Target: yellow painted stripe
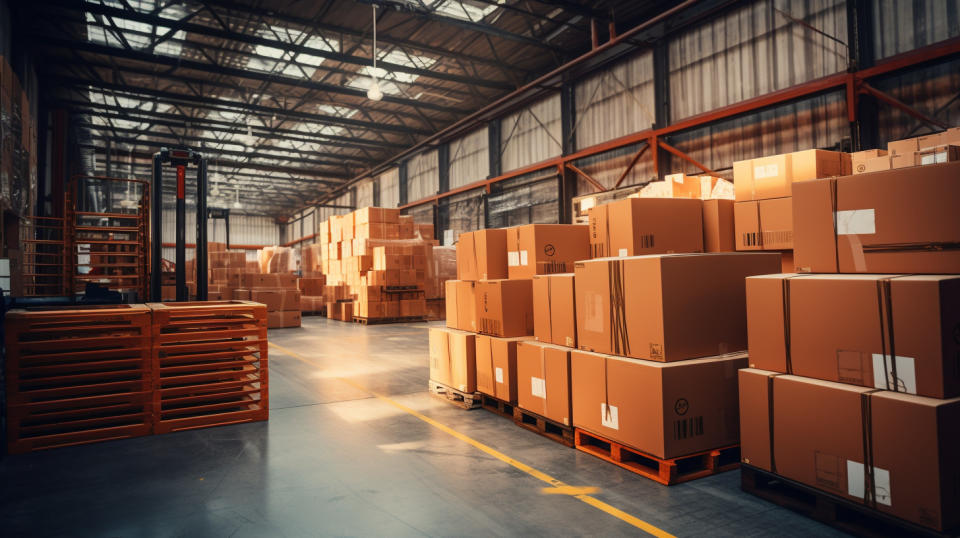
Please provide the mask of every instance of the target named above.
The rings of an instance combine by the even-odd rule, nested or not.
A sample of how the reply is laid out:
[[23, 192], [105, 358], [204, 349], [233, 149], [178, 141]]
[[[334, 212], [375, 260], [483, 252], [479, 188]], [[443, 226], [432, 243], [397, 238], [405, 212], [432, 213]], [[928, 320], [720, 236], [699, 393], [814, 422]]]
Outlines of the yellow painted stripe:
[[[377, 393], [351, 380], [341, 377], [340, 380], [360, 390], [370, 393], [375, 397], [468, 444], [487, 454], [524, 472], [562, 491], [568, 491], [576, 489], [555, 478], [443, 424], [386, 396]], [[572, 497], [659, 538], [674, 538], [673, 535], [647, 522], [585, 493], [573, 493]], [[269, 341], [269, 345], [276, 348], [285, 354], [306, 363], [316, 366], [321, 365], [293, 351]]]
[[550, 487], [541, 489], [541, 493], [547, 495], [570, 495], [574, 496], [579, 495], [585, 495], [599, 492], [599, 488], [595, 487], [586, 487], [564, 486], [562, 487]]

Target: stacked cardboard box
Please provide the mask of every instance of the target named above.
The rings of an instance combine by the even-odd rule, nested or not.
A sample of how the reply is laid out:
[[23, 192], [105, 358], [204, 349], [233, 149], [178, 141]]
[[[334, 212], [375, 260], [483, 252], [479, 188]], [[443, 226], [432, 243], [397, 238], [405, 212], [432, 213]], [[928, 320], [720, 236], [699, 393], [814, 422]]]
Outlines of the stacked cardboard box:
[[960, 318], [960, 253], [948, 245], [960, 244], [960, 216], [954, 206], [960, 192], [960, 161], [899, 168], [800, 183], [794, 186], [795, 241], [797, 272], [746, 279], [750, 367], [740, 372], [740, 403], [743, 461], [752, 466], [906, 520], [942, 531], [960, 524], [960, 496], [956, 495], [957, 469], [951, 458], [960, 447], [960, 343], [956, 333]]
[[941, 132], [889, 142], [886, 150], [878, 149], [862, 151], [851, 154], [852, 164], [852, 174], [858, 174], [905, 168], [909, 167], [955, 161], [960, 160], [960, 127], [956, 127]]
[[733, 167], [735, 194], [734, 216], [736, 233], [736, 251], [770, 250], [783, 252], [783, 271], [793, 271], [794, 230], [792, 200], [795, 184], [815, 179], [847, 175], [851, 173], [851, 161], [849, 153], [819, 150], [807, 150], [792, 153], [735, 162]]
[[264, 304], [267, 308], [267, 318], [268, 328], [276, 328], [299, 327], [301, 323], [301, 295], [298, 286], [298, 278], [293, 273], [244, 273], [241, 282], [241, 287], [232, 290], [232, 300], [247, 300]]
[[[349, 321], [354, 317], [381, 320], [398, 320], [421, 319], [427, 314], [426, 297], [443, 296], [437, 278], [437, 268], [434, 257], [434, 248], [437, 242], [432, 238], [432, 227], [414, 225], [412, 217], [400, 215], [399, 209], [367, 207], [345, 215], [332, 217], [321, 224], [318, 236], [320, 266], [328, 285], [344, 287], [354, 303], [348, 315], [341, 305], [337, 313], [329, 313], [329, 304], [338, 300], [327, 297], [328, 316]], [[428, 238], [422, 233], [431, 233]]]

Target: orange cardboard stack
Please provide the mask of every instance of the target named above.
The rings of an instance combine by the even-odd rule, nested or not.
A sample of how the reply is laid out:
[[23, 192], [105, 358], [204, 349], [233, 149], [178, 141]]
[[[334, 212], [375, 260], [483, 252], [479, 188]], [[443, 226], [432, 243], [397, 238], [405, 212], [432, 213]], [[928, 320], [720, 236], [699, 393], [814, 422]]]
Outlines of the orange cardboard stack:
[[[960, 217], [955, 204], [960, 197], [960, 162], [947, 162], [870, 171], [872, 164], [850, 176], [797, 183], [793, 187], [794, 244], [797, 272], [746, 279], [750, 367], [740, 371], [740, 406], [743, 462], [760, 473], [819, 490], [848, 501], [940, 532], [960, 525], [960, 496], [956, 494], [957, 474], [954, 456], [960, 448], [960, 341], [957, 337], [960, 315]], [[915, 139], [902, 154], [898, 143], [890, 143], [891, 160], [919, 150]]]
[[298, 287], [298, 278], [293, 273], [275, 273], [271, 274], [255, 273], [244, 273], [241, 287], [233, 290], [232, 295], [233, 300], [248, 300], [264, 304], [267, 308], [267, 316], [268, 328], [278, 328], [299, 327], [301, 323], [301, 296]]
[[794, 225], [792, 207], [792, 195], [795, 184], [814, 179], [847, 175], [851, 173], [851, 161], [849, 153], [819, 150], [808, 150], [736, 162], [733, 167], [735, 195], [734, 215], [736, 234], [736, 251], [770, 250], [783, 252], [783, 271], [793, 271]]
[[923, 165], [936, 164], [960, 160], [960, 127], [955, 127], [941, 132], [900, 140], [889, 142], [886, 150], [877, 149], [858, 152], [851, 154], [852, 164], [852, 174], [859, 174], [904, 168]]
[[336, 313], [330, 312], [331, 300], [327, 299], [328, 317], [349, 321], [354, 318], [397, 321], [423, 319], [426, 313], [426, 297], [428, 293], [437, 293], [436, 272], [433, 255], [436, 242], [432, 237], [425, 238], [419, 235], [433, 229], [415, 225], [411, 216], [403, 216], [398, 209], [367, 207], [342, 216], [335, 216], [321, 223], [319, 235], [320, 266], [328, 285], [347, 287], [348, 297], [336, 300], [352, 299], [353, 304], [349, 312], [339, 305]]

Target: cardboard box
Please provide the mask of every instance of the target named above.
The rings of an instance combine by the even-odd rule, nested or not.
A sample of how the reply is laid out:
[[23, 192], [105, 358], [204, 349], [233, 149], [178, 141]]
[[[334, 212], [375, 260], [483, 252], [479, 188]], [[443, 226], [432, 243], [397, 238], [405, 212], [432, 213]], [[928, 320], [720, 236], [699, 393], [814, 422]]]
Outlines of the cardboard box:
[[888, 142], [887, 151], [891, 156], [907, 154], [917, 152], [920, 148], [918, 143], [918, 139], [914, 137], [902, 140]]
[[282, 289], [252, 289], [250, 295], [252, 301], [265, 304], [268, 312], [278, 312], [284, 310], [283, 306]]
[[300, 307], [300, 298], [301, 294], [298, 289], [281, 289], [281, 300], [280, 309], [283, 311], [299, 311]]
[[920, 152], [908, 152], [910, 153], [897, 154], [890, 157], [890, 169], [898, 169], [919, 166], [921, 165]]
[[475, 296], [475, 281], [449, 280], [445, 282], [446, 290], [446, 326], [450, 328], [477, 332], [477, 308]]
[[301, 277], [298, 281], [298, 285], [302, 295], [311, 296], [319, 296], [323, 294], [323, 289], [326, 283], [326, 278], [322, 276], [320, 277]]
[[628, 198], [589, 209], [589, 239], [593, 258], [616, 256], [620, 257], [678, 252], [699, 252], [703, 250], [703, 210], [701, 201], [688, 199], [650, 198]]
[[737, 370], [746, 366], [746, 354], [742, 353], [666, 364], [573, 350], [571, 354], [572, 408], [574, 425], [654, 456], [666, 459], [738, 444], [738, 393]]
[[948, 162], [952, 162], [960, 160], [960, 146], [952, 145], [941, 145], [923, 149], [917, 154], [920, 161], [920, 165], [925, 165], [938, 164]]
[[569, 426], [573, 424], [572, 415], [570, 348], [532, 341], [523, 341], [517, 345], [517, 369], [518, 407], [559, 423]]
[[751, 367], [858, 385], [939, 398], [960, 397], [960, 342], [953, 335], [960, 323], [960, 276], [939, 275], [767, 275], [746, 278], [748, 341]]
[[797, 152], [737, 162], [733, 164], [735, 195], [736, 201], [757, 200], [788, 197], [792, 195], [792, 187], [794, 183], [820, 178], [845, 175], [850, 173], [850, 157], [847, 153], [821, 150], [807, 150]]
[[735, 242], [735, 247], [737, 251], [758, 251], [763, 249], [760, 222], [759, 202], [750, 200], [750, 201], [735, 202], [734, 209], [735, 231], [736, 229]]
[[393, 208], [368, 207], [354, 211], [354, 221], [356, 225], [360, 225], [373, 222], [376, 223], [397, 223], [400, 215], [400, 210]]
[[863, 173], [868, 173], [880, 171], [889, 170], [893, 168], [892, 155], [885, 155], [869, 158], [865, 162]]
[[434, 381], [451, 387], [462, 392], [472, 393], [476, 391], [476, 335], [468, 332], [451, 329], [431, 327], [429, 334], [430, 379]]
[[914, 273], [945, 274], [960, 273], [960, 249], [948, 247], [960, 243], [960, 214], [954, 201], [960, 198], [960, 183], [956, 179], [960, 173], [960, 162], [956, 162], [799, 183], [795, 186], [794, 205], [794, 256], [799, 271], [818, 273]]
[[249, 289], [241, 288], [235, 288], [232, 293], [232, 300], [242, 300], [247, 301], [251, 300], [251, 292]]
[[339, 303], [340, 309], [341, 307], [340, 319], [344, 321], [352, 321], [354, 316], [353, 309], [354, 303], [352, 302], [347, 301]]
[[703, 251], [708, 252], [734, 252], [735, 245], [734, 200], [712, 199], [703, 201], [702, 217], [703, 233]]
[[[953, 456], [960, 448], [956, 425], [960, 422], [960, 399], [934, 399], [788, 375], [773, 376], [769, 371], [741, 370], [741, 450], [744, 461], [796, 481], [855, 502], [862, 502], [880, 511], [937, 530], [954, 528], [960, 521], [960, 497], [955, 487], [958, 467]], [[766, 384], [767, 391], [747, 390]]]
[[886, 157], [886, 159], [880, 159], [881, 162], [885, 160], [889, 164], [889, 156], [887, 150], [877, 149], [855, 152], [850, 154], [852, 174], [866, 173], [872, 171], [869, 164], [871, 160]]
[[267, 311], [267, 325], [269, 329], [280, 328], [284, 328], [301, 327], [301, 312], [298, 310], [294, 311]]
[[665, 362], [718, 355], [747, 349], [744, 279], [748, 276], [774, 273], [780, 269], [780, 253], [711, 253], [646, 256], [617, 259], [603, 259], [577, 262], [575, 272], [577, 340], [579, 349]]
[[477, 326], [475, 330], [479, 333], [501, 337], [533, 336], [532, 279], [521, 279], [519, 280], [481, 280], [476, 283], [475, 292]]
[[792, 273], [796, 271], [793, 252], [792, 250], [781, 251], [781, 273]]
[[458, 280], [498, 279], [507, 278], [507, 250], [506, 243], [507, 231], [503, 229], [489, 229], [461, 234], [457, 246], [457, 258]]
[[572, 272], [573, 262], [590, 258], [589, 231], [588, 226], [559, 224], [530, 224], [507, 229], [507, 245], [508, 277], [512, 279], [529, 279], [535, 275]]
[[297, 288], [297, 276], [291, 273], [272, 273], [268, 274], [254, 273], [247, 273], [250, 282], [243, 282], [243, 287], [258, 288]]
[[477, 335], [476, 340], [476, 370], [477, 390], [482, 393], [516, 405], [518, 392], [517, 385], [517, 344], [526, 339], [525, 337], [511, 338], [499, 338], [486, 335]]
[[792, 249], [793, 241], [792, 198], [779, 198], [758, 201], [761, 238], [761, 244], [764, 250], [775, 250]]
[[569, 347], [576, 347], [576, 326], [574, 280], [573, 272], [553, 275], [537, 275], [532, 280], [534, 335], [537, 341]]
[[326, 304], [326, 316], [328, 319], [339, 320], [341, 319], [341, 309], [338, 302], [334, 301], [328, 301]]

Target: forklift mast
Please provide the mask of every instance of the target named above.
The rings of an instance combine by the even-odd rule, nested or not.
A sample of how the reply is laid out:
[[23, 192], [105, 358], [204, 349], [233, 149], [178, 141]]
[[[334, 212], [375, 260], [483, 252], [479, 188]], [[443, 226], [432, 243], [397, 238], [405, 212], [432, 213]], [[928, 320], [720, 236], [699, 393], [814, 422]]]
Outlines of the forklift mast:
[[172, 149], [164, 148], [153, 156], [152, 238], [151, 251], [150, 296], [152, 302], [160, 302], [162, 281], [161, 265], [162, 251], [162, 171], [164, 166], [173, 166], [176, 170], [176, 262], [175, 278], [177, 302], [189, 301], [189, 293], [186, 284], [185, 264], [186, 260], [185, 203], [186, 193], [185, 182], [187, 165], [193, 165], [197, 167], [195, 266], [196, 270], [196, 294], [199, 301], [207, 301], [207, 162], [204, 156], [190, 149]]

